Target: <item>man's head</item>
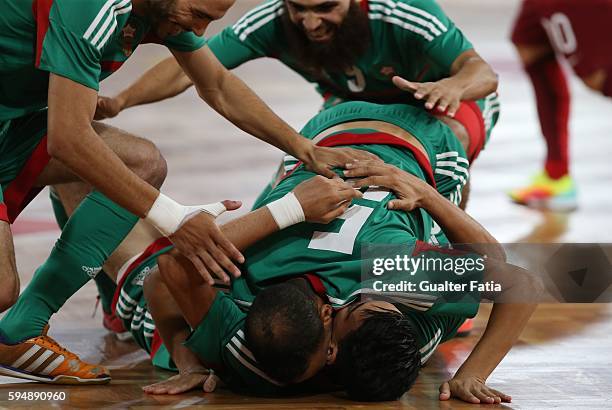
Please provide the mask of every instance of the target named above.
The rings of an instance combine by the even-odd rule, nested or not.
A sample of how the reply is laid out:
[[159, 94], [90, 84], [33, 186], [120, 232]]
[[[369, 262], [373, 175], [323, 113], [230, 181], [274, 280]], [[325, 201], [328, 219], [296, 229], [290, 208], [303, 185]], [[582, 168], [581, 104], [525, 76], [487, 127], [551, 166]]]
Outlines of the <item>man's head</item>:
[[299, 62], [303, 64], [314, 73], [319, 74], [324, 70], [331, 73], [344, 71], [350, 68], [365, 51], [370, 43], [370, 29], [367, 13], [362, 10], [357, 0], [285, 0], [284, 4], [285, 12], [281, 17], [290, 52]]
[[156, 27], [157, 35], [162, 38], [190, 31], [201, 37], [210, 23], [215, 20], [222, 18], [230, 7], [232, 6], [235, 0], [143, 0], [143, 10], [146, 16], [151, 19]]
[[295, 383], [307, 380], [327, 366], [332, 366], [338, 382], [345, 388], [350, 397], [357, 400], [372, 401], [396, 400], [413, 385], [420, 368], [420, 357], [412, 327], [407, 319], [390, 303], [382, 301], [368, 301], [356, 302], [336, 311], [318, 296], [302, 281], [293, 281], [267, 288], [257, 296], [248, 315], [245, 330], [247, 342], [264, 371], [281, 382]]

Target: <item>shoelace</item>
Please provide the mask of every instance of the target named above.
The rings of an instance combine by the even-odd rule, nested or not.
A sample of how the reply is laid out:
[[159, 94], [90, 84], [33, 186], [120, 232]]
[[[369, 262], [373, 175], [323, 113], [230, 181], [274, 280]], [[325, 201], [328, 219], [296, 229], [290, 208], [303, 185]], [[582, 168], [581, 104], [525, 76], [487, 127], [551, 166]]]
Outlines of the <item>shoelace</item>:
[[36, 339], [40, 340], [43, 344], [47, 346], [51, 345], [54, 348], [51, 350], [60, 350], [56, 352], [61, 354], [70, 359], [75, 359], [80, 361], [79, 357], [74, 353], [64, 348], [51, 337], [46, 335], [44, 336], [40, 336]]

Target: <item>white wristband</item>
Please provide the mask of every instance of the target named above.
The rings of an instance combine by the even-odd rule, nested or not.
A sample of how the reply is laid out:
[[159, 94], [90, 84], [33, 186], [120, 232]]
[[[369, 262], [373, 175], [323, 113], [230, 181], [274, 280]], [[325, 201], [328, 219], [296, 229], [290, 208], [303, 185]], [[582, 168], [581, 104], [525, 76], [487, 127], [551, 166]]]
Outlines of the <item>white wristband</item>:
[[158, 197], [147, 214], [145, 220], [154, 226], [165, 236], [169, 236], [175, 233], [186, 221], [199, 212], [205, 212], [216, 218], [226, 210], [225, 206], [220, 202], [211, 204], [195, 206], [183, 206], [160, 192]]
[[294, 194], [291, 191], [282, 198], [268, 204], [267, 206], [274, 219], [281, 230], [289, 226], [305, 221], [305, 216], [302, 207], [300, 203]]

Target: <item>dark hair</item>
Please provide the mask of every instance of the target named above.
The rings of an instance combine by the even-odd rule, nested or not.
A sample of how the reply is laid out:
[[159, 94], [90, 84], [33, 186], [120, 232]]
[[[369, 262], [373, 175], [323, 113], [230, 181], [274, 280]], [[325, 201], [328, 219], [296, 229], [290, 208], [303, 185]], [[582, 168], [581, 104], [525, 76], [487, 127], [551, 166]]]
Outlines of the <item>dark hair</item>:
[[335, 373], [338, 378], [338, 382], [343, 386], [351, 399], [362, 401], [386, 401], [398, 399], [414, 384], [421, 366], [419, 351], [411, 324], [401, 313], [387, 310], [366, 310], [362, 314], [367, 316], [360, 327], [349, 334], [339, 345]]
[[309, 360], [323, 341], [323, 326], [315, 300], [297, 285], [290, 282], [271, 286], [261, 291], [255, 299], [246, 318], [245, 331], [245, 337], [248, 345], [260, 366], [268, 375], [282, 383], [291, 383], [304, 374], [307, 369]]

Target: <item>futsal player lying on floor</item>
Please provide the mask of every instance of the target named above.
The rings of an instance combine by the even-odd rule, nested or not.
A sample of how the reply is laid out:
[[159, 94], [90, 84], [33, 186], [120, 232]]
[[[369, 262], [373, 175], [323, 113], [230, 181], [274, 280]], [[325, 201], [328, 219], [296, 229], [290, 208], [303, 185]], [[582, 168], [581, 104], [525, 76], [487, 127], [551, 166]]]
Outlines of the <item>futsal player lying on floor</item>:
[[[510, 401], [510, 397], [485, 385], [485, 381], [513, 345], [534, 309], [535, 305], [503, 303], [521, 300], [534, 300], [540, 285], [529, 273], [506, 263], [503, 250], [487, 231], [433, 188], [436, 153], [414, 136], [450, 132], [447, 128], [424, 113], [410, 107], [351, 103], [350, 108], [340, 106], [317, 115], [306, 127], [303, 134], [327, 146], [345, 145], [377, 154], [383, 161], [355, 163], [346, 177], [358, 177], [355, 186], [385, 186], [393, 192], [369, 188], [344, 215], [327, 225], [301, 222], [299, 209], [274, 205], [299, 183], [314, 176], [299, 165], [279, 183], [253, 212], [222, 227], [224, 233], [247, 257], [243, 276], [234, 279], [227, 294], [211, 287], [186, 260], [172, 253], [168, 241], [158, 241], [124, 272], [117, 295], [116, 312], [141, 346], [150, 352], [155, 365], [179, 370], [179, 375], [144, 389], [151, 393], [179, 393], [204, 384], [206, 391], [213, 390], [217, 376], [232, 389], [253, 394], [280, 394], [303, 387], [305, 382], [330, 374], [339, 387], [344, 388], [352, 399], [364, 400], [396, 400], [413, 385], [420, 369], [440, 343], [451, 338], [464, 319], [476, 315], [480, 297], [496, 301], [485, 334], [453, 378], [440, 386], [440, 400], [452, 397], [475, 403]], [[462, 283], [495, 281], [502, 290], [457, 292], [443, 291], [392, 292], [376, 291], [371, 280], [362, 278], [362, 246], [368, 244], [407, 245], [415, 256], [480, 259], [476, 252], [450, 253], [424, 244], [434, 238], [432, 218], [440, 225], [452, 243], [487, 244], [486, 270], [470, 269], [462, 275], [440, 271], [415, 271], [413, 276], [401, 272], [390, 281], [410, 278], [412, 282], [424, 281]], [[378, 119], [385, 110], [404, 120], [403, 128]], [[207, 368], [215, 369], [216, 377], [209, 374]]]

